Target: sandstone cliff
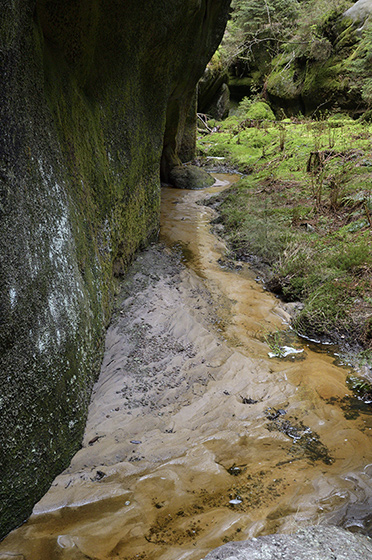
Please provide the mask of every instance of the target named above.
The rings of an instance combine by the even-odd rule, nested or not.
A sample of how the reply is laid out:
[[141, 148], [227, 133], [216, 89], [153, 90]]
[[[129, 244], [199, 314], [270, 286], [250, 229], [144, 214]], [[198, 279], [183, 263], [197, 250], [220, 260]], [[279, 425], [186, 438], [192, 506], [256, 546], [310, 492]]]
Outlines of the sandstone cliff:
[[160, 167], [166, 180], [171, 169], [178, 164], [184, 126], [197, 81], [222, 37], [230, 0], [72, 0], [16, 0], [2, 3], [0, 14], [0, 66], [1, 70], [0, 105], [0, 418], [2, 443], [0, 473], [0, 536], [24, 520], [58, 471], [62, 470], [80, 443], [92, 384], [100, 363], [103, 332], [111, 313], [114, 274], [124, 273], [133, 253], [158, 231]]

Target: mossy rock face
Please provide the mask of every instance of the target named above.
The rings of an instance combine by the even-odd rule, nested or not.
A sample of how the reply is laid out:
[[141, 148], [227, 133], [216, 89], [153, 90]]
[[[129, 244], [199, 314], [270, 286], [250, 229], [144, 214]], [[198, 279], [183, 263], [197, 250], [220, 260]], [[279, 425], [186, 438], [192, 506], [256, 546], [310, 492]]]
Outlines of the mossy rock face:
[[105, 328], [112, 308], [114, 273], [124, 273], [134, 252], [158, 231], [160, 191], [160, 161], [165, 175], [180, 162], [180, 151], [196, 84], [222, 36], [229, 5], [228, 0], [175, 0], [159, 3], [142, 0], [83, 0], [76, 2], [37, 0], [19, 0], [5, 3], [0, 17], [0, 68], [3, 79], [0, 91], [0, 326], [0, 425], [2, 440], [0, 475], [0, 537], [22, 522], [80, 445], [92, 386], [99, 369]]
[[296, 65], [289, 65], [285, 64], [274, 71], [269, 76], [267, 82], [267, 93], [270, 101], [276, 109], [282, 108], [287, 115], [294, 115], [305, 110], [301, 95], [302, 91], [302, 84], [304, 75], [304, 71]]
[[239, 78], [233, 76], [229, 76], [229, 80], [228, 83], [231, 96], [232, 100], [241, 101], [244, 97], [248, 97], [252, 95], [255, 87], [255, 81], [251, 76]]
[[207, 114], [213, 118], [220, 120], [228, 115], [229, 93], [227, 85], [228, 75], [216, 53], [205, 70], [203, 75], [198, 84], [198, 112], [201, 113]]
[[[355, 82], [355, 72], [352, 65], [358, 57], [358, 46], [360, 35], [353, 20], [349, 15], [349, 10], [343, 14], [336, 10], [331, 10], [324, 14], [324, 19], [314, 35], [307, 41], [295, 48], [289, 48], [290, 44], [284, 45], [282, 51], [270, 60], [265, 78], [264, 87], [271, 105], [276, 113], [283, 117], [283, 111], [288, 116], [293, 116], [299, 113], [307, 115], [319, 115], [328, 110], [332, 110], [337, 107], [343, 111], [347, 111], [354, 116], [359, 116], [367, 107], [361, 96], [361, 89]], [[252, 90], [260, 84], [261, 77], [250, 70], [250, 74], [239, 79], [246, 82]], [[369, 2], [361, 0], [361, 9], [366, 7]], [[231, 90], [234, 97], [234, 86]]]
[[261, 26], [259, 33], [259, 39], [249, 41], [249, 33], [247, 33], [247, 40], [250, 44], [249, 48], [241, 59], [238, 57], [232, 61], [229, 67], [229, 80], [228, 84], [230, 89], [232, 99], [239, 102], [245, 97], [250, 97], [259, 93], [264, 89], [267, 76], [271, 69], [272, 56], [270, 53], [273, 46], [271, 38], [271, 29], [264, 30]]
[[335, 60], [330, 60], [326, 62], [319, 62], [308, 67], [302, 89], [302, 96], [307, 114], [315, 111], [320, 107], [324, 110], [335, 106], [344, 107], [348, 104], [349, 89], [350, 85], [347, 76], [341, 77], [343, 73], [343, 63], [335, 64]]
[[289, 66], [284, 66], [272, 72], [268, 78], [267, 85], [267, 92], [270, 102], [276, 111], [282, 108], [287, 115], [295, 115], [300, 112], [307, 115], [314, 114], [318, 111], [323, 111], [337, 107], [354, 114], [357, 107], [360, 112], [364, 109], [361, 101], [360, 92], [352, 88], [346, 60], [342, 60], [339, 55], [332, 55], [326, 60], [307, 60], [303, 66], [295, 63]]
[[219, 89], [216, 92], [210, 104], [203, 106], [203, 110], [197, 111], [205, 114], [210, 118], [215, 119], [219, 121], [223, 120], [228, 117], [229, 112], [230, 108], [230, 92], [227, 83], [223, 83]]

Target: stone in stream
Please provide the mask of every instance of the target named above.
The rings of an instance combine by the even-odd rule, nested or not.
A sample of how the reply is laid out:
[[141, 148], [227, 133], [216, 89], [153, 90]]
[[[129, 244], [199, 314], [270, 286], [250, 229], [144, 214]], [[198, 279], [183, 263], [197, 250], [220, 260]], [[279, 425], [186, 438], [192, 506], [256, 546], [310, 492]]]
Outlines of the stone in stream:
[[212, 176], [203, 169], [191, 165], [187, 166], [177, 166], [172, 169], [169, 174], [169, 181], [174, 187], [184, 189], [199, 190], [213, 185], [215, 181]]
[[372, 540], [368, 537], [358, 534], [351, 533], [338, 527], [325, 527], [319, 526], [305, 529], [295, 534], [289, 535], [278, 534], [265, 536], [241, 542], [231, 542], [220, 547], [209, 553], [203, 560], [372, 560]]

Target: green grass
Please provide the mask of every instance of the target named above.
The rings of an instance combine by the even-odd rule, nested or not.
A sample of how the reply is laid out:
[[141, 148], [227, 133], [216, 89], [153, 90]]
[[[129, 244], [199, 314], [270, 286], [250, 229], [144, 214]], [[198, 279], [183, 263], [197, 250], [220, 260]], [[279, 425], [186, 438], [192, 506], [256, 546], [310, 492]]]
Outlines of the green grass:
[[224, 202], [218, 207], [224, 228], [224, 235], [235, 258], [265, 264], [267, 285], [287, 301], [301, 301], [306, 305], [296, 319], [296, 327], [302, 334], [321, 336], [334, 340], [345, 340], [368, 349], [372, 347], [372, 255], [371, 251], [372, 229], [371, 225], [372, 203], [372, 125], [337, 115], [328, 120], [256, 121], [234, 116], [221, 123], [214, 123], [219, 131], [198, 139], [201, 156], [215, 155], [224, 156], [229, 165], [243, 173], [241, 181], [222, 196]]

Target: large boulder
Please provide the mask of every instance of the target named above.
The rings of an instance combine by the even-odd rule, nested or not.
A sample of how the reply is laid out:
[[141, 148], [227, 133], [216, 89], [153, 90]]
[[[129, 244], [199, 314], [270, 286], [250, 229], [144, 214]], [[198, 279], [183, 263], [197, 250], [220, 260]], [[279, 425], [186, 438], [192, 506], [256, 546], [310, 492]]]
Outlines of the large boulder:
[[363, 560], [372, 560], [372, 540], [364, 536], [348, 532], [340, 528], [319, 526], [313, 528], [309, 528], [292, 535], [279, 534], [260, 537], [247, 541], [229, 543], [218, 548], [207, 555], [204, 560]]
[[368, 20], [369, 20], [372, 13], [372, 0], [358, 0], [354, 5], [344, 12], [344, 15], [346, 18], [350, 18], [355, 22], [359, 24], [364, 24]]
[[360, 87], [355, 87], [352, 70], [359, 38], [356, 32], [356, 26], [351, 17], [345, 17], [349, 10], [345, 14], [335, 11], [326, 15], [316, 35], [302, 45], [296, 56], [291, 52], [285, 53], [272, 60], [272, 70], [267, 79], [266, 86], [266, 92], [272, 106], [279, 112], [282, 108], [288, 116], [294, 115], [300, 112], [306, 115], [319, 115], [336, 107], [357, 117], [367, 108], [361, 97]]
[[215, 181], [212, 176], [203, 169], [192, 165], [186, 166], [176, 166], [170, 171], [169, 180], [174, 187], [182, 189], [199, 190], [213, 185]]
[[160, 166], [164, 177], [180, 162], [179, 152], [196, 84], [222, 36], [231, 0], [127, 0], [120, 2], [113, 0], [15, 0], [3, 3], [0, 15], [0, 124], [0, 430], [2, 443], [0, 473], [0, 536], [24, 520], [56, 474], [64, 468], [80, 444], [92, 385], [99, 368], [104, 330], [110, 317], [113, 297], [113, 275], [124, 273], [133, 253], [159, 230]]
[[213, 101], [209, 107], [207, 113], [217, 120], [222, 120], [228, 117], [230, 108], [230, 92], [227, 83], [223, 83], [217, 92], [215, 97]]

